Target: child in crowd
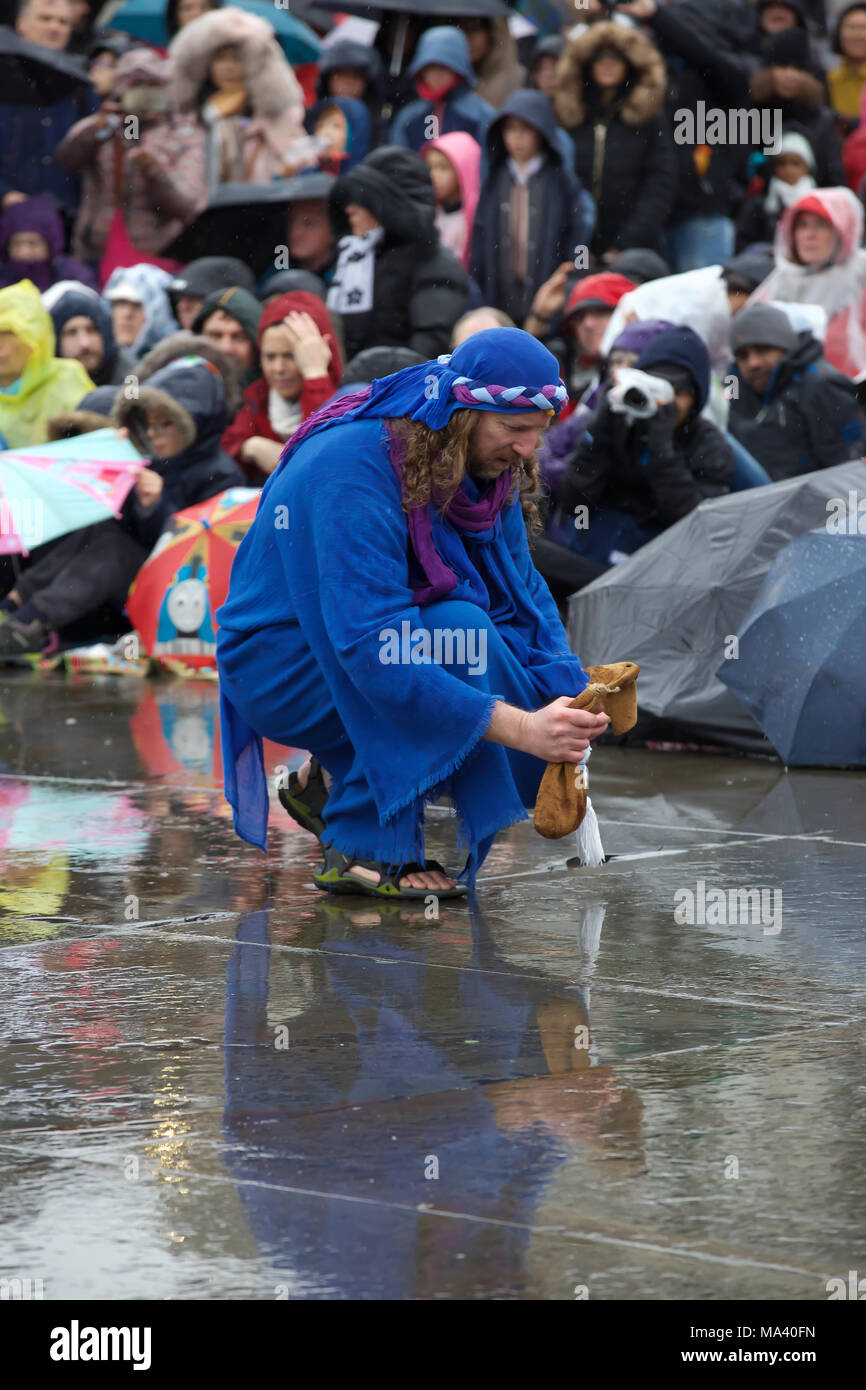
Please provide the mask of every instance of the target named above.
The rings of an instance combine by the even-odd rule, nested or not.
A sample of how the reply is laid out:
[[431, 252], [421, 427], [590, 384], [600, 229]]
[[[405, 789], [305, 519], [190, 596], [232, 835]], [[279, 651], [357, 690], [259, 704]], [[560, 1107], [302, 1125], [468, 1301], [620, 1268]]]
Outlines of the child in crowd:
[[456, 131], [429, 142], [422, 152], [429, 171], [436, 201], [436, 214], [435, 221], [441, 244], [451, 249], [464, 266], [469, 266], [473, 230], [479, 194], [480, 180], [481, 149], [473, 137], [462, 131]]
[[276, 467], [287, 439], [312, 412], [322, 406], [340, 385], [342, 366], [340, 352], [328, 311], [317, 296], [302, 291], [282, 295], [264, 306], [257, 335], [263, 375], [245, 390], [242, 407], [223, 436], [223, 448], [239, 462], [251, 483], [261, 485]]
[[781, 138], [779, 152], [766, 160], [766, 174], [757, 176], [752, 182], [738, 219], [737, 228], [737, 250], [743, 249], [748, 245], [773, 241], [777, 224], [782, 211], [816, 186], [814, 153], [807, 138], [798, 132], [789, 130]]
[[360, 99], [345, 97], [329, 97], [317, 103], [307, 115], [306, 126], [313, 137], [326, 143], [326, 149], [318, 157], [318, 167], [325, 172], [337, 177], [353, 168], [363, 159], [370, 149], [371, 120], [367, 106]]
[[520, 326], [530, 311], [536, 292], [561, 264], [574, 258], [580, 246], [587, 250], [594, 223], [594, 203], [575, 174], [564, 164], [553, 106], [541, 92], [522, 90], [511, 95], [487, 133], [489, 172], [482, 189], [475, 218], [470, 270], [481, 291], [483, 301], [500, 307]]
[[482, 147], [487, 129], [496, 114], [494, 108], [471, 90], [476, 84], [467, 38], [458, 28], [450, 26], [435, 26], [422, 34], [408, 72], [419, 96], [402, 109], [392, 121], [389, 143], [420, 151], [428, 140], [458, 130], [467, 131]]
[[64, 254], [65, 236], [62, 222], [54, 200], [48, 195], [38, 195], [11, 204], [0, 216], [0, 286], [14, 284], [25, 279], [30, 280], [42, 292], [60, 280], [76, 280], [96, 290], [96, 278], [91, 268], [82, 261]]

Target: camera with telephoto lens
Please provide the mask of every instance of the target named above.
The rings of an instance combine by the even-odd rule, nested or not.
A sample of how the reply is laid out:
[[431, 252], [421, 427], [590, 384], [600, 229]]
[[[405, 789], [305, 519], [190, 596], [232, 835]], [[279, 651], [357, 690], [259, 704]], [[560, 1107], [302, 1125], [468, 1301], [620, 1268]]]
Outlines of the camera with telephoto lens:
[[616, 413], [624, 414], [634, 420], [651, 418], [660, 407], [674, 401], [674, 390], [669, 381], [634, 368], [623, 368], [619, 370], [616, 384], [609, 389], [607, 398], [610, 410]]

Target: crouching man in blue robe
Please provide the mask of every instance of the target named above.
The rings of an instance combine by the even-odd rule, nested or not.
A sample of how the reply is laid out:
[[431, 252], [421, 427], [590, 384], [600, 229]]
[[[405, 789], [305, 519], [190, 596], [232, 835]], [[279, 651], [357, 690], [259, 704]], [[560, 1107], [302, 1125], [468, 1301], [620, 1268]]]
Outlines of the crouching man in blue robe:
[[[325, 860], [314, 881], [322, 890], [398, 897], [457, 896], [470, 888], [498, 830], [527, 817], [548, 761], [581, 762], [591, 738], [605, 729], [608, 717], [567, 708], [589, 680], [567, 639], [549, 590], [532, 563], [526, 535], [539, 478], [535, 455], [544, 428], [567, 399], [555, 359], [535, 338], [515, 328], [479, 331], [450, 355], [405, 369], [313, 413], [293, 436], [262, 494], [257, 514], [234, 559], [228, 599], [217, 614], [225, 788], [239, 835], [266, 850], [268, 797], [261, 738], [310, 750], [313, 755], [280, 798], [299, 822], [320, 836]], [[424, 806], [444, 796], [451, 801], [468, 858], [457, 881], [424, 855]]]

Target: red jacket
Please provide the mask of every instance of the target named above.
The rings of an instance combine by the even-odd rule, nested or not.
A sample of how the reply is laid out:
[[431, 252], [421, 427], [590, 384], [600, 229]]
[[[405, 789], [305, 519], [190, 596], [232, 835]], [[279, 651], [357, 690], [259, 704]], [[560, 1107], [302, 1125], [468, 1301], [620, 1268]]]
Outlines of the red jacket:
[[[251, 437], [260, 436], [279, 442], [283, 442], [272, 429], [268, 414], [269, 386], [262, 376], [244, 391], [242, 406], [222, 436], [222, 448], [237, 461], [252, 485], [261, 486], [267, 479], [267, 475], [254, 464], [240, 458], [240, 450], [244, 442]], [[324, 404], [334, 393], [334, 386], [328, 375], [304, 380], [299, 402], [303, 420]]]

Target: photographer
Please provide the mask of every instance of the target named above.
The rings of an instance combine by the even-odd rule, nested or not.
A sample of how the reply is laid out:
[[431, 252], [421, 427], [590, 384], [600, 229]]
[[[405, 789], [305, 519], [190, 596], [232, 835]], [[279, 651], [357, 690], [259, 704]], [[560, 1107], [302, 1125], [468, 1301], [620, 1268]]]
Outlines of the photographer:
[[[560, 489], [561, 522], [561, 539], [575, 551], [609, 567], [693, 510], [703, 499], [728, 493], [735, 469], [734, 455], [721, 432], [701, 414], [709, 392], [710, 364], [705, 344], [690, 328], [676, 327], [659, 334], [637, 359], [636, 369], [647, 377], [635, 380], [630, 372], [620, 372], [617, 384], [609, 383], [566, 470]], [[588, 514], [574, 511], [579, 507], [588, 507]]]

